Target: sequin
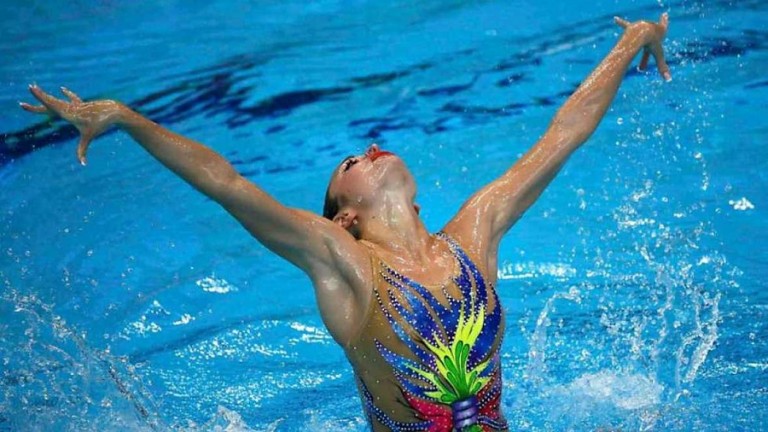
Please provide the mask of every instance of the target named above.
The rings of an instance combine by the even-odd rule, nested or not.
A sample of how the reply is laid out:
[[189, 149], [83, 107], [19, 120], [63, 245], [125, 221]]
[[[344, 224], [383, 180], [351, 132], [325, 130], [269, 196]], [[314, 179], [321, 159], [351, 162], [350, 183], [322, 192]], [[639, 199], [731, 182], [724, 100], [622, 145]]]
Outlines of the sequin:
[[[498, 411], [501, 392], [501, 370], [498, 352], [501, 336], [502, 310], [493, 287], [487, 284], [478, 268], [456, 242], [446, 234], [438, 233], [439, 237], [445, 240], [458, 264], [459, 273], [451, 280], [460, 293], [460, 298], [453, 298], [445, 286], [439, 291], [447, 300], [447, 304], [441, 303], [429, 289], [382, 263], [379, 272], [380, 279], [386, 282], [375, 290], [375, 300], [382, 314], [393, 330], [395, 337], [374, 340], [376, 350], [392, 369], [405, 401], [420, 421], [406, 423], [395, 421], [376, 405], [370, 392], [359, 378], [366, 414], [371, 421], [376, 420], [393, 431], [451, 431], [456, 420], [463, 426], [470, 425], [467, 430], [506, 429], [506, 422]], [[461, 408], [461, 412], [452, 413], [452, 406]], [[402, 345], [406, 347], [409, 352], [398, 352]]]

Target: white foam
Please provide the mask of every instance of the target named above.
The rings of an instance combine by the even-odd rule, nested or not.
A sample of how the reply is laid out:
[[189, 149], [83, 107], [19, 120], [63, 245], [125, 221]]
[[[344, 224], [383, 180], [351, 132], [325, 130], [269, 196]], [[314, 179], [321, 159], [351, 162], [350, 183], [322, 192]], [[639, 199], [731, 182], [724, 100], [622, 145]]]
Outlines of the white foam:
[[213, 274], [197, 281], [196, 280], [196, 284], [206, 292], [221, 294], [225, 294], [238, 291], [238, 289], [223, 278], [218, 278]]
[[502, 280], [519, 279], [534, 278], [540, 276], [550, 276], [560, 278], [568, 278], [576, 276], [576, 269], [568, 264], [562, 263], [548, 263], [523, 262], [519, 263], [505, 263], [497, 269], [497, 279]]
[[601, 371], [596, 373], [583, 375], [572, 382], [558, 389], [562, 393], [579, 404], [585, 403], [598, 405], [609, 404], [617, 408], [628, 410], [634, 410], [649, 407], [660, 403], [663, 387], [652, 379], [640, 374], [627, 374], [610, 371]]
[[189, 431], [231, 432], [253, 432], [254, 430], [249, 427], [238, 412], [229, 409], [223, 406], [218, 406], [217, 412], [209, 421], [202, 425], [190, 424]]
[[639, 218], [641, 219], [619, 221], [618, 224], [621, 228], [633, 228], [638, 226], [651, 225], [655, 224], [657, 222], [651, 218]]
[[180, 318], [179, 320], [173, 322], [172, 324], [176, 326], [181, 325], [185, 325], [194, 320], [195, 318], [190, 315], [191, 314], [184, 313]]
[[751, 210], [755, 208], [754, 204], [749, 201], [746, 197], [742, 197], [741, 199], [737, 200], [729, 200], [728, 203], [736, 210], [742, 211]]
[[[303, 342], [312, 343], [329, 343], [333, 341], [330, 335], [325, 329], [317, 327], [305, 325], [298, 322], [289, 323], [291, 328], [302, 333], [299, 339]], [[292, 343], [296, 341], [296, 339], [291, 339]]]

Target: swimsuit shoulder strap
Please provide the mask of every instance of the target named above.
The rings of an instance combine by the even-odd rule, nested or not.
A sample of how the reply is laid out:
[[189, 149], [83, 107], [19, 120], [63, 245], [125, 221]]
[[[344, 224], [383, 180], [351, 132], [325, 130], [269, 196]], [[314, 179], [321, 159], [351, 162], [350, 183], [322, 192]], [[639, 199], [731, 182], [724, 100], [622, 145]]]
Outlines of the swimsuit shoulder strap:
[[437, 237], [441, 238], [447, 242], [452, 252], [456, 253], [465, 254], [464, 251], [456, 240], [448, 234], [443, 231], [439, 231], [436, 235]]
[[439, 231], [436, 235], [440, 238], [444, 239], [448, 244], [452, 252], [462, 265], [468, 265], [472, 272], [477, 272], [478, 276], [483, 277], [478, 268], [477, 261], [473, 259], [473, 257], [462, 248], [458, 241], [457, 241], [451, 236], [443, 231]]

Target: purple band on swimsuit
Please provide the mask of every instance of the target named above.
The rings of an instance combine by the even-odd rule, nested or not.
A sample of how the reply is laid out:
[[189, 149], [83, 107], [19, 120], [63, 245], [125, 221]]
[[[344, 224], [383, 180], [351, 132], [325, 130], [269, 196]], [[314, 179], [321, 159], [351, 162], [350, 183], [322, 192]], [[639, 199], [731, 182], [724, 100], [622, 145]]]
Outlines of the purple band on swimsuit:
[[477, 424], [478, 418], [478, 401], [476, 397], [472, 396], [471, 397], [455, 402], [451, 404], [453, 421], [454, 426], [458, 431], [465, 427]]

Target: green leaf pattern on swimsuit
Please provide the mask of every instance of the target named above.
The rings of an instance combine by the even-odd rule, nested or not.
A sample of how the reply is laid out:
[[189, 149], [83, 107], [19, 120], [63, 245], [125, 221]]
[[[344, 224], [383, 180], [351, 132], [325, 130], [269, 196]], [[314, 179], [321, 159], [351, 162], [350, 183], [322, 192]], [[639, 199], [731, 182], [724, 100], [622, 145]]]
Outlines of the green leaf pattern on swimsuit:
[[485, 308], [483, 304], [477, 308], [471, 307], [468, 316], [462, 306], [456, 332], [449, 347], [436, 334], [432, 342], [424, 340], [425, 345], [436, 356], [436, 364], [439, 374], [411, 366], [413, 371], [433, 384], [437, 390], [425, 394], [445, 404], [450, 404], [475, 395], [490, 381], [491, 377], [480, 377], [489, 365], [489, 361], [482, 362], [469, 371], [467, 363], [471, 349], [482, 330], [485, 316]]

